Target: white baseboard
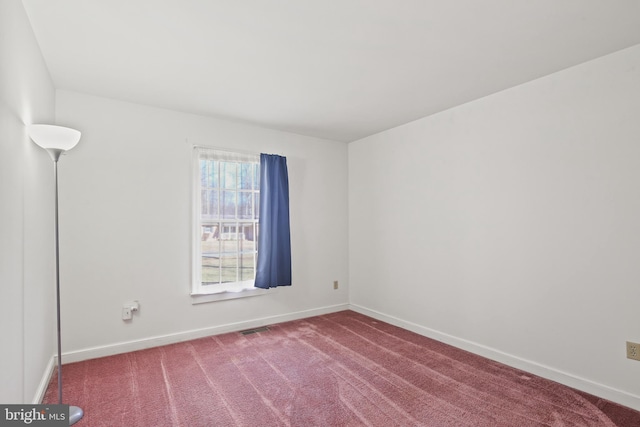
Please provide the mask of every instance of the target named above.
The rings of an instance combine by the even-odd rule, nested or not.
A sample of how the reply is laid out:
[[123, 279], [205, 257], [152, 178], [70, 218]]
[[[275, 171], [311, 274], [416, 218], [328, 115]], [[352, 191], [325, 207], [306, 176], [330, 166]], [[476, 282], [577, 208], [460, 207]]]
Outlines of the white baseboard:
[[[84, 349], [63, 353], [62, 357], [64, 363], [70, 363], [151, 348], [229, 332], [238, 331], [278, 323], [310, 317], [349, 309], [349, 303], [318, 308], [279, 315], [226, 324], [217, 326], [152, 337]], [[56, 356], [53, 361], [57, 364]]]
[[40, 404], [44, 397], [45, 393], [54, 371], [56, 364], [57, 364], [55, 356], [52, 356], [49, 361], [46, 367], [42, 377], [39, 384], [37, 388], [33, 399], [31, 404]]
[[364, 307], [350, 303], [350, 309], [357, 312], [379, 320], [419, 334], [507, 365], [539, 376], [631, 408], [640, 411], [640, 396], [620, 390], [576, 376], [536, 362], [511, 355], [489, 347], [453, 336], [445, 333]]

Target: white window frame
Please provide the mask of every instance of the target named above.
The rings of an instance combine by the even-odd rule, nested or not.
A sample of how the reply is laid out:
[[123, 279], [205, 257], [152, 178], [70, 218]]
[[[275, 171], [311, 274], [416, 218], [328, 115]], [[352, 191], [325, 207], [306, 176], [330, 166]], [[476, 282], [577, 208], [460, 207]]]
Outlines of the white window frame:
[[[192, 228], [193, 234], [192, 255], [192, 282], [191, 289], [192, 303], [196, 303], [229, 299], [265, 294], [267, 290], [255, 288], [253, 279], [244, 281], [224, 283], [215, 285], [203, 285], [201, 273], [202, 269], [202, 226], [207, 226], [206, 221], [202, 217], [200, 168], [200, 161], [202, 154], [226, 161], [244, 163], [259, 163], [260, 154], [237, 152], [206, 147], [194, 146], [192, 162], [193, 176], [192, 184], [193, 192], [193, 224]], [[221, 224], [231, 227], [238, 227], [239, 223], [244, 223], [248, 221], [226, 220], [215, 220]], [[257, 240], [254, 240], [255, 244], [257, 245]]]

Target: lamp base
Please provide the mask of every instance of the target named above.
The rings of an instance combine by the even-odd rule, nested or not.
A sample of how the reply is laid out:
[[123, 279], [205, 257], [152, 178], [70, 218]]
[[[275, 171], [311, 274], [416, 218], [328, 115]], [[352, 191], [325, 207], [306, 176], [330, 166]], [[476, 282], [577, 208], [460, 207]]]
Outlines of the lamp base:
[[83, 416], [84, 414], [83, 410], [79, 407], [75, 406], [69, 406], [69, 425], [72, 425], [79, 421]]

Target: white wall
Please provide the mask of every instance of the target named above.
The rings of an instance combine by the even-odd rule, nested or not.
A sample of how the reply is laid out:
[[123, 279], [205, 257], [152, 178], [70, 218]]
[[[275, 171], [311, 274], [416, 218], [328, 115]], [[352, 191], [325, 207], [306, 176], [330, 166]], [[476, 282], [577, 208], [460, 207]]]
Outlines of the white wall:
[[0, 252], [0, 327], [3, 343], [0, 347], [0, 403], [29, 403], [36, 400], [42, 374], [50, 362], [55, 349], [53, 249], [53, 166], [48, 155], [28, 140], [25, 124], [38, 122], [53, 123], [55, 94], [53, 86], [22, 4], [19, 0], [1, 0], [0, 5]]
[[364, 139], [349, 145], [350, 302], [358, 309], [449, 342], [534, 371], [640, 409], [640, 363], [625, 358], [625, 340], [640, 341], [640, 65], [640, 46], [622, 51]]
[[[344, 306], [347, 302], [347, 144], [317, 139], [220, 120], [58, 90], [56, 108], [57, 119], [84, 132], [80, 144], [60, 160], [60, 214], [64, 319], [63, 349], [69, 356], [64, 360], [73, 360], [135, 348], [149, 344], [119, 345], [172, 334], [183, 338], [191, 336], [187, 332], [205, 328], [208, 333], [224, 330], [225, 325], [242, 324], [265, 318], [281, 319]], [[280, 289], [269, 295], [192, 305], [190, 296], [191, 206], [191, 156], [193, 144], [257, 152], [277, 153], [286, 156], [289, 167], [293, 264], [293, 287]], [[129, 324], [121, 320], [121, 307], [127, 300], [139, 300], [142, 309]], [[333, 290], [333, 279], [342, 282], [340, 290]]]

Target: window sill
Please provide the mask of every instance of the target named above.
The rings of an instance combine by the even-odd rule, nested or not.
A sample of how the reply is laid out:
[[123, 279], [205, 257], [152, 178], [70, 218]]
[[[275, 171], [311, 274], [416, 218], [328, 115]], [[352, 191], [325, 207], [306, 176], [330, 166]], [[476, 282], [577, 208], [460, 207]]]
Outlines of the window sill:
[[276, 288], [264, 289], [254, 288], [256, 289], [246, 289], [238, 292], [224, 291], [216, 293], [206, 294], [191, 294], [191, 302], [193, 305], [198, 304], [218, 301], [242, 298], [263, 295], [270, 293], [272, 294], [276, 292]]

